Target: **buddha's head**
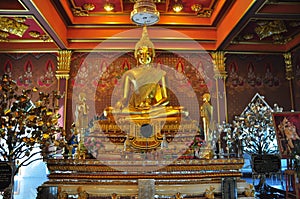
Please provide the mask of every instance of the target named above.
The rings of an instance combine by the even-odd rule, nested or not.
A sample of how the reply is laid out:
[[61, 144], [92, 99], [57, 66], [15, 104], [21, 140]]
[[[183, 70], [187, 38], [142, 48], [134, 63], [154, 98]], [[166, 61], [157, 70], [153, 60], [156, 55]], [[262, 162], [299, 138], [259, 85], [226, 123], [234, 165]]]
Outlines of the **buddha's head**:
[[81, 102], [85, 102], [86, 101], [86, 97], [85, 93], [80, 93], [79, 96], [79, 101]]
[[209, 93], [205, 93], [203, 96], [203, 100], [204, 102], [208, 102], [210, 99], [210, 94]]
[[155, 53], [154, 46], [150, 39], [149, 39], [147, 30], [145, 25], [145, 28], [144, 26], [142, 36], [141, 38], [137, 43], [135, 47], [135, 57], [140, 64], [145, 65], [150, 64], [153, 60], [155, 56]]

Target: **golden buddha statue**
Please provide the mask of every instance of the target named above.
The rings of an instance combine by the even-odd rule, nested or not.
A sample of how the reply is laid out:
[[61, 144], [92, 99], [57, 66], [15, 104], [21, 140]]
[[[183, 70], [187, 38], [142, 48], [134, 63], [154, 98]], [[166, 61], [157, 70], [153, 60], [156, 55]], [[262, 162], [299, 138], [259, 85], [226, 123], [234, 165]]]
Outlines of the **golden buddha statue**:
[[88, 128], [88, 112], [89, 108], [86, 102], [86, 98], [85, 93], [80, 93], [79, 96], [79, 102], [76, 106], [75, 113], [75, 124], [76, 128], [80, 130]]
[[[167, 90], [166, 79], [167, 72], [152, 64], [155, 54], [154, 45], [149, 39], [146, 27], [144, 27], [141, 39], [136, 44], [134, 54], [139, 66], [125, 72], [122, 81], [120, 90], [116, 89], [118, 94], [122, 93], [120, 97], [115, 100], [111, 100], [116, 104], [112, 107], [105, 108], [104, 112], [107, 116], [107, 121], [100, 122], [102, 125], [104, 132], [114, 132], [116, 131], [125, 132], [123, 147], [124, 154], [131, 151], [147, 151], [159, 149], [159, 147], [165, 150], [168, 150], [168, 144], [166, 139], [161, 132], [163, 127], [167, 127], [169, 132], [171, 131], [175, 133], [179, 130], [180, 123], [187, 118], [188, 114], [181, 106], [170, 106]], [[194, 126], [189, 123], [191, 131], [195, 129]], [[116, 126], [113, 130], [112, 126]], [[116, 96], [120, 95], [112, 95]]]
[[[124, 108], [124, 102], [128, 101], [129, 92], [130, 86], [129, 84], [131, 83], [133, 87], [133, 91], [128, 103], [129, 111], [133, 111], [146, 110], [150, 109], [151, 107], [155, 107], [161, 105], [166, 105], [170, 102], [168, 102], [165, 79], [165, 71], [153, 67], [148, 62], [152, 59], [148, 53], [151, 49], [145, 46], [143, 46], [139, 51], [137, 59], [143, 64], [141, 66], [128, 71], [124, 75], [125, 79], [124, 80], [124, 89], [123, 98], [117, 103], [116, 108], [120, 108], [120, 109]], [[159, 84], [161, 81], [161, 85]]]
[[166, 117], [178, 114], [183, 113], [187, 116], [187, 112], [182, 111], [182, 107], [177, 107], [167, 106], [169, 103], [167, 92], [166, 79], [166, 72], [158, 68], [153, 67], [152, 61], [155, 56], [155, 52], [153, 43], [149, 39], [146, 27], [143, 28], [142, 38], [137, 43], [135, 47], [135, 51], [134, 55], [140, 65], [137, 67], [125, 72], [123, 78], [124, 76], [123, 85], [124, 85], [122, 98], [116, 104], [113, 108], [113, 113], [120, 114], [130, 114], [130, 117], [124, 117], [124, 119], [129, 119], [133, 120], [146, 119], [159, 118]]
[[211, 134], [213, 122], [213, 106], [209, 103], [210, 99], [210, 95], [209, 93], [205, 93], [202, 98], [203, 98], [203, 102], [204, 102], [202, 106], [200, 111], [203, 123], [203, 128], [204, 132], [205, 140], [210, 141], [211, 139]]

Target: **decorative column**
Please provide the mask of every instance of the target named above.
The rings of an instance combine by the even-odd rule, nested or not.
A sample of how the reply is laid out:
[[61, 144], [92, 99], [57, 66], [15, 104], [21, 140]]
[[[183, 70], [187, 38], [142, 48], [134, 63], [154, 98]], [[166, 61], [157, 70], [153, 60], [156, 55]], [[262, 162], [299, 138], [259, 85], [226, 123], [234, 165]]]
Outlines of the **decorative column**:
[[292, 81], [294, 78], [293, 74], [292, 61], [292, 57], [290, 51], [289, 53], [285, 53], [283, 54], [285, 63], [286, 78], [289, 82], [290, 94], [291, 107], [293, 111], [294, 109], [294, 102], [293, 85], [293, 81]]
[[67, 106], [68, 86], [68, 82], [70, 70], [70, 66], [71, 56], [72, 52], [68, 50], [59, 50], [57, 59], [58, 63], [56, 73], [56, 77], [58, 80], [58, 90], [60, 93], [64, 93], [64, 98], [60, 100], [58, 105], [60, 108], [60, 114], [62, 115], [63, 123], [63, 128], [66, 129], [66, 110]]
[[217, 108], [217, 123], [219, 124], [224, 121], [228, 122], [227, 109], [227, 102], [226, 89], [225, 82], [227, 75], [227, 73], [225, 69], [225, 61], [224, 52], [220, 51], [216, 51], [218, 52], [213, 52], [211, 53], [213, 61], [214, 67], [214, 76], [216, 83], [216, 88]]

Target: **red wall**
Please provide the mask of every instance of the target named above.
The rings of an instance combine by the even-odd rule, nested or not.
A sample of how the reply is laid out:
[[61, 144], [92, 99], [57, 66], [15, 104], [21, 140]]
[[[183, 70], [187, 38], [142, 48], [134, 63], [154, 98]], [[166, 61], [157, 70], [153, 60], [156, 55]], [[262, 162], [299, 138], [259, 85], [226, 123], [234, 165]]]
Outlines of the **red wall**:
[[300, 111], [300, 47], [298, 50], [293, 53], [292, 54], [293, 60], [292, 60], [294, 75], [294, 79], [292, 80], [293, 84], [294, 98], [295, 110]]
[[[285, 79], [285, 64], [283, 55], [261, 55], [229, 54], [226, 60], [226, 69], [228, 72], [228, 77], [226, 81], [229, 122], [236, 116], [240, 115], [257, 92], [258, 93], [265, 97], [265, 101], [273, 108], [274, 104], [276, 103], [286, 111], [290, 111], [292, 107], [290, 96], [289, 82]], [[234, 71], [237, 73], [238, 78], [234, 75]]]
[[[55, 72], [57, 67], [57, 54], [46, 53], [48, 54], [40, 53], [42, 54], [0, 54], [0, 74], [1, 76], [5, 73], [9, 74], [12, 78], [12, 79], [16, 81], [19, 86], [19, 90], [33, 88], [31, 87], [36, 87], [42, 92], [48, 93], [54, 91], [52, 90], [57, 90], [57, 80], [55, 76]], [[37, 95], [33, 96], [37, 97]], [[35, 102], [35, 98], [33, 99]]]
[[[256, 93], [264, 96], [267, 103], [272, 107], [276, 103], [286, 111], [290, 111], [292, 107], [291, 97], [289, 83], [285, 78], [285, 65], [283, 56], [280, 54], [273, 55], [237, 54], [226, 54], [226, 69], [228, 73], [228, 77], [226, 80], [227, 102], [228, 114], [229, 121], [232, 121], [233, 117], [240, 114], [251, 100]], [[73, 96], [73, 89], [79, 89], [92, 93], [88, 98], [95, 101], [97, 114], [101, 114], [104, 108], [111, 105], [111, 95], [116, 84], [126, 70], [135, 67], [136, 63], [132, 53], [128, 53], [120, 55], [111, 53], [104, 54], [74, 53], [72, 55], [70, 77], [68, 90], [67, 119], [67, 130], [73, 121], [73, 109], [79, 98]], [[57, 54], [53, 53], [42, 53], [38, 54], [0, 54], [0, 75], [10, 71], [13, 79], [17, 81], [20, 86], [20, 90], [35, 86], [44, 92], [50, 92], [57, 89], [57, 81], [55, 77], [49, 79], [47, 74], [47, 68], [52, 67], [56, 70], [57, 64]], [[212, 102], [216, 99], [215, 88], [215, 82], [213, 78], [213, 69], [209, 60], [198, 54], [193, 54], [187, 55], [183, 58], [174, 54], [159, 52], [156, 57], [155, 62], [174, 67], [174, 70], [178, 70], [179, 63], [181, 62], [182, 71], [188, 79], [188, 83], [192, 86], [197, 95], [199, 106], [201, 106], [203, 93], [211, 91], [212, 95]], [[295, 76], [292, 82], [293, 87], [292, 98], [294, 99], [295, 111], [300, 111], [300, 73], [298, 69], [300, 66], [300, 52], [299, 50], [292, 53]], [[77, 70], [84, 65], [88, 68], [88, 80], [82, 73]], [[189, 93], [184, 93], [186, 88], [182, 85], [174, 92], [180, 92], [186, 94], [188, 101], [189, 97]], [[204, 69], [204, 74], [210, 77], [203, 82], [203, 73], [199, 74], [199, 67]], [[269, 69], [272, 81], [266, 81], [267, 67]], [[75, 85], [75, 79], [79, 77], [82, 79], [82, 85], [79, 84]], [[230, 72], [236, 71], [238, 79]], [[253, 79], [250, 72], [252, 68], [254, 73]], [[96, 93], [91, 92], [94, 87], [96, 89]], [[176, 98], [171, 98], [174, 99], [172, 103], [176, 103]], [[26, 73], [27, 70], [32, 73]], [[89, 55], [89, 59], [85, 58]]]

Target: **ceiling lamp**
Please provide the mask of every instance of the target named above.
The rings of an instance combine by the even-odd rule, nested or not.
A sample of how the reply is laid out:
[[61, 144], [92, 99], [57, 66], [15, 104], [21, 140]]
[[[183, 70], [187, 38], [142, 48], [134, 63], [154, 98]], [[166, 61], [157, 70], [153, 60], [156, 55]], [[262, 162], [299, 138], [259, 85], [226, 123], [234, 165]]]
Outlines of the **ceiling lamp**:
[[182, 3], [181, 3], [176, 0], [175, 0], [175, 4], [173, 6], [173, 11], [177, 13], [182, 11], [183, 7]]
[[89, 11], [93, 11], [95, 9], [95, 5], [91, 3], [86, 3], [83, 5], [83, 9]]
[[155, 24], [156, 23], [159, 21], [160, 15], [158, 11], [157, 12], [155, 3], [151, 0], [137, 0], [135, 4], [134, 3], [134, 8], [132, 12], [130, 17], [133, 22], [138, 25], [146, 25], [146, 26]]
[[108, 2], [108, 0], [107, 0], [105, 4], [104, 5], [104, 10], [108, 12], [110, 12], [114, 10], [114, 4]]
[[200, 10], [201, 12], [202, 6], [201, 4], [195, 4], [191, 6], [191, 8], [194, 12], [198, 13]]

